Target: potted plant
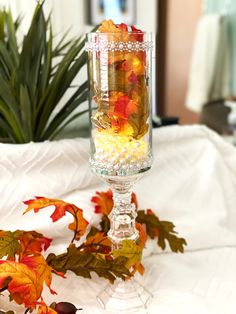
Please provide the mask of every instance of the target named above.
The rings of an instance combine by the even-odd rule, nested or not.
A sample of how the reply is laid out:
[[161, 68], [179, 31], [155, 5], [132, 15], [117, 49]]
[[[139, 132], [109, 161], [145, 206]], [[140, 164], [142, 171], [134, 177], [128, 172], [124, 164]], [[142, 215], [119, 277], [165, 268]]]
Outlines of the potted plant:
[[79, 73], [86, 62], [86, 55], [83, 49], [84, 45], [84, 41], [82, 36], [75, 39], [66, 41], [64, 35], [57, 45], [54, 45], [54, 38], [49, 16], [46, 20], [43, 10], [43, 4], [37, 4], [29, 29], [23, 40], [22, 46], [18, 44], [17, 35], [17, 30], [19, 23], [19, 19], [14, 23], [10, 12], [3, 10], [0, 14], [0, 129], [2, 141], [13, 143], [26, 143], [31, 141], [38, 142], [54, 138], [65, 126], [82, 113], [73, 113], [77, 107], [87, 100], [88, 88], [87, 79], [78, 87], [74, 89], [72, 94], [67, 101], [64, 101], [60, 109], [55, 115], [55, 109], [68, 90], [72, 88], [72, 83], [78, 73]]

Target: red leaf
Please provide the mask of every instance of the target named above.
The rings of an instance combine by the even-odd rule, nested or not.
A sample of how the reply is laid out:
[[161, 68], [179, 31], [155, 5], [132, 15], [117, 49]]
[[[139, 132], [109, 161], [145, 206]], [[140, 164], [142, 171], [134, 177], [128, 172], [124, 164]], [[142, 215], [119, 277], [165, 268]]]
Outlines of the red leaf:
[[124, 32], [128, 32], [128, 26], [124, 23], [122, 23], [118, 25], [118, 28], [122, 30]]
[[113, 207], [113, 200], [112, 198], [113, 194], [111, 190], [109, 189], [108, 191], [104, 192], [96, 192], [96, 194], [97, 196], [92, 197], [91, 201], [96, 204], [95, 207], [95, 213], [101, 213], [107, 216], [108, 216], [111, 211]]
[[40, 256], [25, 257], [22, 262], [18, 263], [14, 261], [0, 261], [0, 287], [2, 287], [7, 278], [12, 278], [8, 284], [8, 290], [10, 294], [12, 299], [18, 304], [23, 304], [27, 307], [35, 308], [38, 300], [41, 296], [43, 288], [44, 283], [50, 288], [51, 293], [55, 293], [50, 287], [52, 276], [51, 274], [53, 270], [46, 262], [44, 258], [40, 254]]
[[[107, 216], [109, 215], [113, 207], [113, 194], [111, 189], [107, 190], [109, 191], [103, 192], [96, 192], [96, 196], [93, 196], [91, 199], [92, 202], [96, 204], [95, 207], [95, 213], [101, 213]], [[138, 206], [137, 198], [135, 193], [132, 193], [131, 198], [131, 204], [132, 202], [137, 210]]]
[[55, 209], [51, 216], [50, 216], [54, 222], [58, 220], [63, 217], [66, 213], [67, 212], [73, 215], [74, 219], [74, 222], [69, 225], [69, 229], [70, 229], [76, 232], [76, 234], [75, 238], [77, 239], [85, 233], [88, 223], [84, 218], [82, 209], [79, 208], [73, 204], [68, 203], [61, 200], [55, 199], [50, 199], [43, 197], [36, 197], [36, 199], [29, 200], [24, 202], [28, 206], [24, 212], [24, 214], [31, 210], [34, 210], [34, 212], [38, 212], [40, 209], [45, 208], [50, 206], [54, 206], [56, 208]]
[[128, 76], [128, 81], [133, 84], [137, 84], [138, 80], [138, 78], [136, 74], [132, 71], [129, 77]]

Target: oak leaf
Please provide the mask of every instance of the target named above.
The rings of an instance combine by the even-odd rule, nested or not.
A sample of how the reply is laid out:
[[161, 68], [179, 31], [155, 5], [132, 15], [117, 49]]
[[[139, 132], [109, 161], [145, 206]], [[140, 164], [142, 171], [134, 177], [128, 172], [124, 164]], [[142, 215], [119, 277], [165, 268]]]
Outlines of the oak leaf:
[[18, 239], [18, 234], [17, 232], [5, 231], [1, 230], [0, 233], [0, 259], [4, 257], [5, 257], [10, 260], [14, 260], [15, 259], [15, 255], [19, 253], [20, 249], [20, 245]]
[[141, 245], [131, 240], [123, 240], [122, 243], [122, 247], [119, 249], [113, 251], [113, 256], [117, 258], [118, 257], [120, 256], [128, 258], [127, 259], [126, 266], [129, 270], [132, 267], [138, 269], [139, 269], [139, 265], [141, 264], [142, 252], [143, 249]]
[[127, 257], [121, 256], [114, 259], [112, 257], [107, 259], [107, 255], [103, 254], [93, 253], [88, 252], [88, 253], [81, 252], [74, 244], [71, 244], [67, 250], [67, 252], [59, 255], [51, 254], [47, 257], [47, 263], [54, 269], [60, 272], [64, 272], [71, 271], [77, 275], [86, 278], [91, 278], [91, 273], [94, 272], [100, 277], [106, 278], [113, 284], [116, 278], [120, 278], [124, 280], [131, 277], [132, 275], [126, 266], [128, 259]]
[[176, 253], [179, 252], [183, 253], [184, 251], [184, 245], [188, 245], [185, 239], [177, 236], [177, 232], [173, 229], [175, 229], [175, 225], [171, 222], [167, 221], [160, 221], [158, 217], [156, 216], [152, 210], [148, 210], [145, 212], [144, 210], [140, 210], [136, 213], [138, 214], [136, 221], [146, 226], [146, 231], [148, 236], [149, 235], [151, 239], [153, 239], [157, 237], [157, 242], [160, 247], [161, 247], [164, 251], [166, 247], [166, 243], [167, 241], [169, 245], [171, 250]]
[[47, 250], [50, 245], [52, 240], [35, 231], [27, 231], [17, 230], [13, 232], [11, 231], [6, 231], [0, 230], [0, 258], [5, 257], [10, 260], [15, 260], [17, 255], [19, 255], [19, 260], [26, 255], [35, 255]]
[[35, 199], [33, 199], [23, 202], [28, 206], [24, 212], [24, 214], [30, 211], [30, 210], [34, 210], [35, 213], [39, 211], [40, 209], [45, 208], [51, 206], [55, 207], [55, 209], [50, 217], [51, 217], [53, 222], [55, 222], [61, 218], [65, 215], [66, 215], [66, 212], [71, 213], [74, 218], [74, 222], [70, 224], [69, 225], [69, 229], [73, 230], [75, 233], [74, 237], [72, 241], [75, 239], [77, 240], [85, 233], [88, 223], [84, 218], [82, 209], [79, 208], [73, 204], [68, 203], [61, 200], [55, 199], [50, 199], [43, 197], [35, 197]]
[[112, 244], [110, 240], [107, 236], [103, 231], [100, 231], [94, 227], [92, 227], [89, 233], [85, 242], [81, 245], [79, 247], [80, 251], [81, 249], [85, 252], [95, 252], [99, 253], [108, 254], [111, 252], [111, 246]]

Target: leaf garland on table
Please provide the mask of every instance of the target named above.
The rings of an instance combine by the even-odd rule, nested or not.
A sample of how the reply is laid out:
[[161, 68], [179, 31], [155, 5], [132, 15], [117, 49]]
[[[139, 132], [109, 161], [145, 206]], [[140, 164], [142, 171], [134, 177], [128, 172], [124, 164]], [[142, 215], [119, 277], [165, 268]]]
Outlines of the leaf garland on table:
[[[174, 223], [166, 221], [161, 221], [151, 209], [144, 210], [137, 210], [136, 228], [139, 232], [139, 238], [136, 242], [129, 240], [122, 241], [121, 247], [112, 250], [112, 244], [107, 235], [110, 226], [109, 215], [113, 206], [113, 197], [112, 190], [103, 192], [98, 192], [90, 199], [94, 206], [94, 213], [100, 215], [100, 224], [99, 228], [90, 225], [83, 215], [83, 210], [75, 205], [61, 200], [39, 197], [23, 202], [27, 206], [24, 215], [30, 211], [38, 212], [47, 208], [52, 211], [50, 217], [53, 223], [68, 214], [72, 216], [73, 220], [67, 227], [74, 233], [66, 251], [58, 255], [51, 253], [45, 258], [45, 252], [51, 244], [52, 240], [35, 231], [26, 231], [22, 230], [10, 231], [0, 230], [0, 292], [8, 290], [10, 299], [26, 307], [26, 313], [36, 309], [38, 314], [48, 314], [61, 313], [57, 308], [74, 305], [62, 301], [58, 307], [54, 305], [48, 306], [43, 299], [42, 293], [45, 285], [52, 294], [56, 293], [51, 287], [52, 275], [56, 274], [64, 278], [68, 270], [79, 276], [86, 278], [92, 278], [92, 272], [114, 284], [117, 278], [124, 280], [130, 279], [137, 271], [143, 275], [145, 269], [141, 262], [142, 258], [142, 253], [148, 237], [157, 240], [157, 245], [165, 251], [167, 244], [174, 253], [183, 252], [186, 240], [177, 236]], [[132, 192], [131, 202], [138, 208], [137, 196]]]

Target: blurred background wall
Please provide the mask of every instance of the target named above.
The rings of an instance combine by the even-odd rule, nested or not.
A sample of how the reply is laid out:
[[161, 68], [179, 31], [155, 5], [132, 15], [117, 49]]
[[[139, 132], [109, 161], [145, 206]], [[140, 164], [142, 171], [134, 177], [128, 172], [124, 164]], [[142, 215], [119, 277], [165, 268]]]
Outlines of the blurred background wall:
[[185, 124], [185, 123], [189, 124], [198, 122], [198, 115], [188, 110], [185, 106], [186, 91], [187, 89], [193, 43], [197, 24], [202, 12], [202, 0], [167, 0], [165, 1], [160, 1], [159, 8], [159, 27], [157, 53], [157, 65], [158, 87], [157, 96], [159, 108], [159, 112], [161, 116], [174, 116], [179, 117], [180, 123]]

